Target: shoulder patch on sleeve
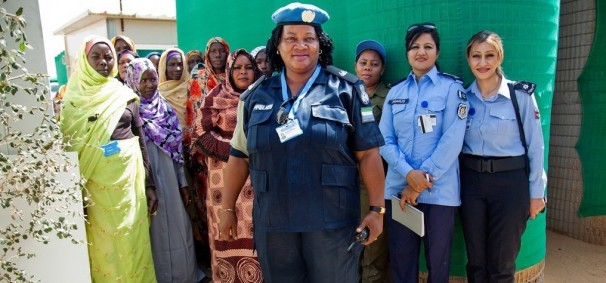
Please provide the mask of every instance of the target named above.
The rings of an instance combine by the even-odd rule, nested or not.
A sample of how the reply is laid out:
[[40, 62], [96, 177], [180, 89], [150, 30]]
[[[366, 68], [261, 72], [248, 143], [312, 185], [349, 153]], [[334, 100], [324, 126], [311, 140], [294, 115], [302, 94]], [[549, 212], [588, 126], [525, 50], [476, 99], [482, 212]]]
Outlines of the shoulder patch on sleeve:
[[468, 106], [464, 103], [459, 103], [457, 111], [457, 115], [459, 118], [460, 119], [466, 119], [468, 115]]
[[359, 79], [358, 77], [346, 71], [336, 67], [332, 65], [326, 67], [326, 71], [339, 77], [353, 84], [355, 84]]
[[514, 90], [518, 90], [526, 93], [530, 95], [533, 95], [537, 85], [531, 82], [521, 81], [517, 81], [519, 82], [515, 82], [514, 86]]
[[239, 98], [241, 101], [245, 101], [248, 96], [252, 93], [253, 93], [256, 88], [266, 79], [266, 75], [262, 75], [259, 79], [252, 84], [241, 94]]
[[355, 85], [355, 86], [360, 97], [361, 101], [363, 105], [368, 105], [370, 102], [370, 98], [367, 92], [365, 85], [362, 80], [359, 80]]
[[446, 77], [450, 78], [459, 83], [463, 84], [463, 80], [460, 78], [454, 75], [442, 72], [440, 72], [438, 73]]

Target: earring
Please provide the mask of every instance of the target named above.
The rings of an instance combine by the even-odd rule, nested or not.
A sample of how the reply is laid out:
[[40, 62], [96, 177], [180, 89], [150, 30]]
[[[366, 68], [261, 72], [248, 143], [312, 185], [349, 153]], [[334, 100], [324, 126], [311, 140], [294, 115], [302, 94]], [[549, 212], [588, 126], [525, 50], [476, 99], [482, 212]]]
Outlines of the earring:
[[276, 54], [279, 55], [280, 54], [279, 51], [280, 50], [276, 51]]
[[322, 54], [322, 50], [320, 50], [319, 52], [320, 56]]

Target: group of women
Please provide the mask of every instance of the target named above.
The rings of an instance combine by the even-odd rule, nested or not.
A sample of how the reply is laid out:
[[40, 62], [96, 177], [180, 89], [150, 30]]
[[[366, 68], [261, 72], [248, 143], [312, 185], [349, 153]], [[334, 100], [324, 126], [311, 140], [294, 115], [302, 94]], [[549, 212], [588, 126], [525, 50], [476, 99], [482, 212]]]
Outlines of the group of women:
[[[470, 38], [465, 55], [476, 80], [465, 90], [460, 79], [439, 71], [436, 62], [441, 50], [437, 27], [431, 23], [412, 24], [406, 31], [405, 51], [412, 71], [402, 81], [390, 86], [382, 81], [388, 54], [379, 41], [365, 40], [356, 47], [355, 75], [332, 66], [333, 42], [321, 27], [330, 15], [314, 5], [293, 3], [277, 10], [271, 17], [276, 24], [266, 45], [249, 52], [241, 48], [231, 52], [226, 41], [216, 36], [208, 41], [205, 52], [192, 51], [185, 54], [177, 47], [139, 59], [133, 41], [122, 35], [111, 40], [91, 36], [82, 46], [76, 71], [70, 78], [62, 99], [61, 128], [69, 148], [79, 153], [80, 171], [86, 183], [87, 227], [91, 272], [95, 282], [196, 282], [208, 280], [197, 264], [195, 243], [208, 246], [214, 282], [359, 282], [418, 282], [420, 242], [424, 243], [430, 282], [447, 282], [456, 209], [460, 209], [468, 256], [467, 273], [469, 282], [513, 282], [520, 240], [528, 219], [533, 219], [544, 207], [543, 138], [533, 84], [507, 80], [502, 70], [503, 46], [497, 33], [482, 31]], [[393, 196], [400, 196], [399, 210], [410, 204], [424, 212], [426, 233], [423, 238], [390, 218], [395, 212], [390, 204]]]
[[[244, 220], [240, 243], [217, 242], [216, 207], [221, 205], [222, 167], [229, 153], [229, 141], [235, 125], [238, 95], [261, 75], [253, 57], [242, 48], [216, 61], [212, 54], [228, 54], [229, 48], [222, 39], [216, 38], [208, 45], [220, 41], [222, 50], [207, 50], [206, 65], [209, 76], [204, 76], [204, 94], [195, 110], [188, 108], [190, 86], [196, 79], [191, 80], [187, 57], [177, 47], [139, 59], [133, 41], [122, 35], [110, 40], [100, 37], [87, 38], [78, 58], [78, 67], [70, 79], [62, 99], [60, 120], [65, 139], [70, 149], [78, 152], [83, 176], [86, 182], [87, 228], [92, 279], [97, 282], [205, 282], [211, 280], [198, 267], [191, 221], [186, 210], [193, 201], [207, 201], [198, 207], [208, 208], [208, 218], [211, 225], [210, 246], [213, 250], [212, 268], [216, 282], [261, 282], [262, 278], [252, 243], [252, 222]], [[188, 172], [186, 157], [192, 157], [203, 164], [206, 172]], [[249, 188], [249, 194], [241, 198], [241, 209], [251, 216], [253, 188]], [[191, 186], [204, 189], [203, 194], [191, 194]], [[186, 144], [184, 138], [193, 135], [194, 139]], [[200, 183], [201, 178], [195, 174], [210, 176]], [[192, 182], [187, 173], [194, 173]], [[206, 213], [198, 219], [208, 219]], [[206, 235], [195, 235], [201, 240]]]

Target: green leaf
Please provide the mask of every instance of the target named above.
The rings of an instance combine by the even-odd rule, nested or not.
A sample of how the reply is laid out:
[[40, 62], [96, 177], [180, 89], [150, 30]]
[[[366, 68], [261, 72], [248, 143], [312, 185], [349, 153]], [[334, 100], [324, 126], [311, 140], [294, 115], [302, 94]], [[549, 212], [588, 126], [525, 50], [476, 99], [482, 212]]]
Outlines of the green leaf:
[[19, 50], [23, 52], [24, 52], [26, 48], [26, 44], [24, 42], [21, 42], [20, 46], [19, 44]]
[[23, 12], [23, 8], [21, 7], [17, 10], [16, 14], [17, 16], [21, 16], [22, 12]]

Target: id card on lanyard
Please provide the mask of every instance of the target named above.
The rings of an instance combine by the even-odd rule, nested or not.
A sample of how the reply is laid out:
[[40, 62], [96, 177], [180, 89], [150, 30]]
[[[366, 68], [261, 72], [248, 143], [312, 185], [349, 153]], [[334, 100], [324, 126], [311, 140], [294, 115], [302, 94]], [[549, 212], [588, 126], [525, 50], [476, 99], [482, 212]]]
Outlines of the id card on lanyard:
[[[300, 91], [293, 103], [292, 107], [288, 115], [288, 121], [283, 125], [276, 128], [276, 131], [280, 139], [280, 142], [283, 143], [296, 137], [303, 134], [303, 132], [297, 119], [295, 119], [295, 114], [300, 104], [302, 99], [307, 95], [310, 88], [317, 78], [319, 74], [321, 69], [320, 65], [317, 65], [315, 70], [311, 77]], [[289, 100], [288, 93], [288, 88], [286, 82], [285, 75], [285, 71], [283, 68], [281, 75], [281, 80], [282, 96], [284, 101]]]

